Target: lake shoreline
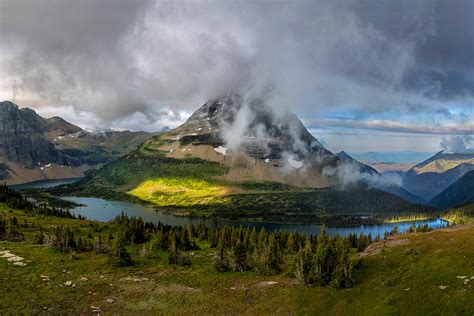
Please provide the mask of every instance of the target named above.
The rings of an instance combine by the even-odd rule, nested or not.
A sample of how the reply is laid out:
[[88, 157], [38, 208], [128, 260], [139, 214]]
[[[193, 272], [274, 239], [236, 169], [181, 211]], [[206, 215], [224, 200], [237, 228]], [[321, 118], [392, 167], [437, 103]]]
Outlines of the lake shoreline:
[[[141, 217], [144, 221], [157, 222], [173, 225], [183, 225], [203, 223], [213, 226], [238, 226], [263, 228], [269, 231], [282, 230], [304, 232], [312, 235], [317, 234], [324, 225], [331, 234], [337, 234], [346, 235], [350, 233], [362, 233], [382, 236], [396, 227], [402, 232], [407, 230], [411, 227], [426, 224], [434, 229], [448, 226], [451, 224], [436, 215], [432, 218], [401, 221], [388, 223], [383, 221], [389, 216], [375, 216], [366, 214], [352, 215], [335, 215], [332, 219], [328, 217], [326, 221], [293, 221], [289, 218], [284, 221], [249, 219], [241, 219], [237, 220], [226, 218], [206, 216], [195, 216], [191, 213], [176, 214], [171, 209], [161, 208], [153, 204], [135, 201], [108, 200], [101, 198], [85, 196], [57, 196], [61, 200], [69, 202], [71, 206], [66, 208], [73, 214], [84, 216], [90, 220], [105, 222], [111, 221], [117, 216], [124, 213], [131, 217]], [[31, 183], [34, 189], [43, 189], [65, 184], [58, 180], [54, 180], [49, 182], [45, 181]], [[70, 184], [81, 179], [64, 179]], [[21, 188], [28, 189], [28, 184], [24, 184]]]

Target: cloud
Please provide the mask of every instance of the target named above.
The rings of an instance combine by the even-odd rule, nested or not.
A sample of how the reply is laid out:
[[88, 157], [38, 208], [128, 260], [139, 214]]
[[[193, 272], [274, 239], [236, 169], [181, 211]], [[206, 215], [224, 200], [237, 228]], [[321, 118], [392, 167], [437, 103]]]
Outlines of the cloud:
[[445, 1], [321, 1], [271, 2], [245, 1], [146, 1], [106, 0], [100, 1], [78, 0], [66, 3], [62, 1], [0, 0], [0, 37], [4, 43], [0, 48], [0, 97], [16, 99], [23, 106], [32, 106], [40, 112], [43, 106], [72, 107], [78, 112], [93, 113], [101, 123], [110, 126], [129, 119], [133, 128], [146, 121], [137, 117], [161, 118], [161, 112], [169, 110], [190, 112], [209, 99], [231, 92], [272, 90], [275, 95], [272, 106], [289, 108], [298, 113], [318, 113], [334, 109], [358, 111], [368, 113], [383, 113], [388, 110], [404, 114], [411, 114], [413, 106], [438, 110], [443, 103], [456, 104], [467, 110], [473, 107], [474, 35], [473, 21], [470, 16], [474, 3], [467, 0], [459, 0], [447, 10]]
[[424, 126], [419, 124], [405, 123], [397, 121], [385, 120], [375, 120], [367, 121], [347, 119], [317, 119], [315, 120], [305, 120], [306, 125], [310, 128], [338, 127], [367, 130], [371, 130], [393, 132], [403, 133], [426, 134], [434, 134], [438, 135], [449, 134], [455, 135], [464, 134], [474, 134], [474, 122], [467, 122], [458, 124], [452, 123], [439, 126]]
[[467, 153], [474, 153], [474, 137], [470, 136], [454, 136], [449, 138], [443, 137], [440, 144], [444, 151], [450, 153], [456, 153], [460, 154]]

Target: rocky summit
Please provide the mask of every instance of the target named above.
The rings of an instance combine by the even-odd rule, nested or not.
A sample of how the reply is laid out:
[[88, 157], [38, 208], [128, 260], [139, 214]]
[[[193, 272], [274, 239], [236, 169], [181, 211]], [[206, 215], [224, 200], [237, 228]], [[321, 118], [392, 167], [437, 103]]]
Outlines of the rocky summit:
[[276, 111], [260, 99], [247, 100], [238, 95], [233, 95], [208, 101], [192, 114], [184, 124], [151, 140], [145, 144], [144, 150], [157, 150], [164, 151], [168, 157], [177, 158], [183, 158], [191, 156], [206, 160], [219, 162], [229, 167], [230, 171], [222, 177], [226, 180], [237, 181], [273, 181], [287, 183], [292, 185], [318, 187], [329, 185], [331, 180], [322, 177], [322, 168], [329, 166], [336, 167], [339, 161], [337, 157], [325, 148], [316, 138], [312, 136], [297, 117], [293, 113], [284, 111]]

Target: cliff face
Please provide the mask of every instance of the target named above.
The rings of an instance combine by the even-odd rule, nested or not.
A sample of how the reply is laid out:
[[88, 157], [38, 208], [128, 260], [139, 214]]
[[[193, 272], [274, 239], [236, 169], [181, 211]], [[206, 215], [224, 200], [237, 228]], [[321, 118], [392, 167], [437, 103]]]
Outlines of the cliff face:
[[235, 95], [228, 97], [209, 101], [192, 114], [187, 122], [172, 132], [178, 136], [181, 145], [206, 145], [236, 147], [236, 142], [240, 150], [244, 151], [248, 156], [258, 159], [282, 159], [285, 154], [292, 154], [295, 159], [304, 160], [315, 154], [322, 156], [330, 160], [335, 160], [334, 155], [325, 148], [316, 138], [312, 136], [299, 119], [292, 113], [286, 112], [276, 113], [261, 101], [257, 99], [244, 104], [241, 97]]
[[[72, 175], [76, 176], [89, 167], [108, 162], [133, 149], [151, 135], [147, 133], [118, 132], [97, 134], [88, 132], [58, 117], [46, 119], [38, 115], [35, 111], [25, 108], [20, 109], [16, 104], [8, 101], [0, 102], [0, 179], [13, 183], [46, 179], [53, 177], [68, 177]], [[45, 172], [47, 168], [54, 168]], [[50, 170], [59, 170], [54, 173]]]
[[22, 165], [28, 168], [32, 168], [43, 163], [54, 163], [70, 165], [78, 162], [71, 161], [70, 159], [54, 148], [53, 144], [43, 137], [48, 128], [46, 120], [37, 115], [34, 111], [27, 109], [20, 109], [14, 104], [10, 102], [2, 102], [0, 105], [0, 154], [6, 162], [14, 162]]

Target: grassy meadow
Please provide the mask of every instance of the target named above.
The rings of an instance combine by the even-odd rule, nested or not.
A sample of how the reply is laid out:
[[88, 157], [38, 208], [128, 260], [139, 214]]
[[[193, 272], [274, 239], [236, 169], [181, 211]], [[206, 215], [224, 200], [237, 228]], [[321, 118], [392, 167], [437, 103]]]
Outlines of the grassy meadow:
[[1, 217], [17, 217], [19, 229], [25, 236], [25, 242], [0, 241], [0, 251], [8, 251], [23, 258], [26, 266], [16, 266], [0, 256], [0, 315], [19, 314], [120, 314], [124, 315], [142, 313], [188, 315], [256, 314], [367, 315], [472, 315], [474, 311], [474, 222], [426, 233], [400, 235], [371, 245], [363, 254], [353, 253], [351, 257], [354, 264], [354, 287], [347, 289], [337, 289], [329, 287], [308, 287], [300, 285], [287, 275], [290, 265], [282, 265], [280, 274], [273, 276], [261, 276], [252, 271], [240, 272], [217, 272], [213, 263], [217, 250], [205, 242], [197, 241], [200, 250], [187, 251], [186, 256], [192, 261], [190, 266], [169, 265], [166, 252], [157, 251], [153, 259], [140, 258], [140, 246], [126, 246], [133, 259], [133, 265], [126, 267], [111, 266], [107, 255], [93, 252], [70, 254], [32, 243], [41, 225], [45, 231], [54, 226], [61, 225], [72, 228], [77, 236], [85, 239], [97, 237], [98, 232], [107, 230], [114, 234], [117, 228], [111, 224], [45, 216], [41, 215], [29, 216], [23, 212], [0, 205]]

